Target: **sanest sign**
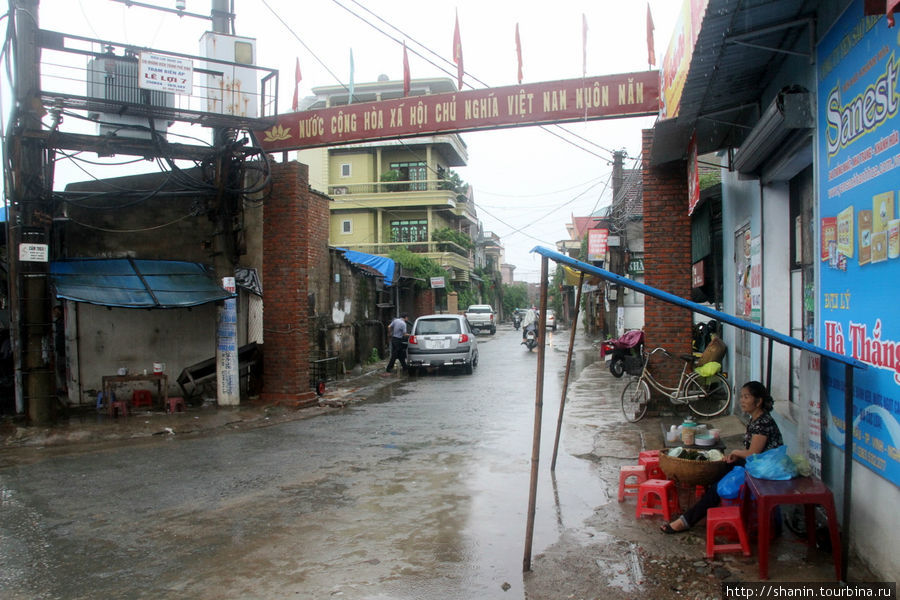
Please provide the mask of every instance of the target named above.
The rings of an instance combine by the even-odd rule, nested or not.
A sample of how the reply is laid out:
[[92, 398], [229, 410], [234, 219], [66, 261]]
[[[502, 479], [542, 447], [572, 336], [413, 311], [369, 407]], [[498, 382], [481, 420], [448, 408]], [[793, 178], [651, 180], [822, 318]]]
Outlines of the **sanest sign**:
[[659, 82], [657, 70], [630, 73], [429, 95], [331, 107], [281, 115], [274, 127], [257, 133], [262, 148], [269, 152], [335, 145], [371, 140], [421, 136], [444, 132], [456, 132], [630, 116], [656, 115], [659, 109]]

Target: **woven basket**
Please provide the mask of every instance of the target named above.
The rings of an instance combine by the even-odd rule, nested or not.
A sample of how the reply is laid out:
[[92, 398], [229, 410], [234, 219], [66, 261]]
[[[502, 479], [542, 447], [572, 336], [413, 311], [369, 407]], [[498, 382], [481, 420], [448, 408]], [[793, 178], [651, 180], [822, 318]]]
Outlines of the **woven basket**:
[[701, 461], [678, 458], [668, 456], [668, 450], [661, 450], [659, 457], [659, 466], [669, 479], [674, 480], [680, 485], [686, 486], [707, 485], [714, 483], [729, 470], [730, 464], [723, 461]]

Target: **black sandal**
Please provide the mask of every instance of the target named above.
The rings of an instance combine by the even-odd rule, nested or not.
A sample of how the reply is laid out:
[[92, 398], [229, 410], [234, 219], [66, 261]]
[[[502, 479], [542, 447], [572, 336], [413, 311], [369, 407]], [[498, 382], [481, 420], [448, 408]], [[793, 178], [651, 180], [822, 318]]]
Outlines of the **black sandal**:
[[670, 523], [666, 523], [660, 527], [661, 531], [666, 534], [677, 534], [686, 532], [687, 528], [681, 530], [677, 530], [671, 527]]

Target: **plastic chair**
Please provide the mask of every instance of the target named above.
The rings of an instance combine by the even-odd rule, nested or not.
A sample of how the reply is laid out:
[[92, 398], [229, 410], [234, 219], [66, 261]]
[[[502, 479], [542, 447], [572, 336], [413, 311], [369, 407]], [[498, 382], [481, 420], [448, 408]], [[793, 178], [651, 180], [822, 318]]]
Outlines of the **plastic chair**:
[[639, 465], [644, 465], [647, 471], [648, 479], [665, 479], [667, 478], [665, 474], [661, 469], [659, 465], [659, 450], [653, 451], [644, 451], [639, 454]]
[[[741, 515], [741, 510], [738, 505], [716, 507], [709, 509], [706, 516], [707, 524], [706, 555], [711, 560], [717, 552], [732, 552], [741, 551], [744, 556], [750, 556], [750, 550], [748, 536]], [[737, 535], [739, 541], [737, 543], [729, 542], [717, 544], [715, 540], [717, 530], [723, 526], [731, 528]]]
[[[626, 495], [631, 496], [636, 496], [638, 492], [638, 488], [640, 484], [647, 480], [647, 475], [646, 468], [641, 465], [634, 466], [630, 465], [621, 467], [619, 477], [618, 501], [623, 502]], [[630, 478], [635, 478], [635, 483], [627, 483]]]
[[150, 390], [134, 390], [132, 394], [132, 408], [137, 408], [141, 406], [145, 406], [152, 407], [152, 395]]
[[128, 416], [128, 411], [127, 402], [123, 400], [116, 400], [113, 395], [112, 401], [109, 402], [108, 406], [109, 416], [115, 417], [118, 416]]
[[167, 404], [167, 413], [173, 413], [181, 411], [186, 413], [186, 405], [183, 397], [169, 396]]
[[677, 490], [674, 481], [668, 480], [650, 479], [640, 484], [638, 490], [638, 499], [636, 509], [636, 518], [640, 519], [644, 515], [662, 515], [666, 521], [671, 521], [674, 514], [680, 512]]

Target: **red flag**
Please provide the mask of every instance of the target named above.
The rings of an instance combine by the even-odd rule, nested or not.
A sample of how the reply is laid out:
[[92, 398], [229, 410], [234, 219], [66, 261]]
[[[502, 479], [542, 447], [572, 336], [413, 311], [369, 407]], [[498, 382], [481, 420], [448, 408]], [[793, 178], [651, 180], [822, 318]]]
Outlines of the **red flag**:
[[295, 88], [293, 93], [292, 106], [292, 111], [297, 112], [299, 109], [299, 85], [302, 78], [301, 73], [299, 62], [299, 58], [296, 58], [295, 71]]
[[410, 70], [406, 45], [404, 39], [403, 46], [403, 93], [404, 97], [409, 96], [410, 90]]
[[587, 51], [586, 47], [587, 43], [587, 34], [588, 28], [586, 19], [586, 15], [583, 13], [582, 17], [583, 17], [583, 66], [583, 76], [586, 76], [586, 71]]
[[458, 19], [458, 13], [456, 17], [453, 41], [453, 59], [458, 68], [458, 89], [462, 90], [464, 68], [463, 65], [463, 57]]
[[647, 3], [647, 37], [648, 59], [648, 65], [652, 67], [656, 65], [655, 59], [654, 32], [654, 26], [650, 9], [649, 2]]
[[518, 83], [521, 84], [523, 79], [522, 62], [522, 55], [520, 38], [519, 31], [519, 25], [517, 22], [515, 30], [515, 38], [516, 50], [518, 65]]

